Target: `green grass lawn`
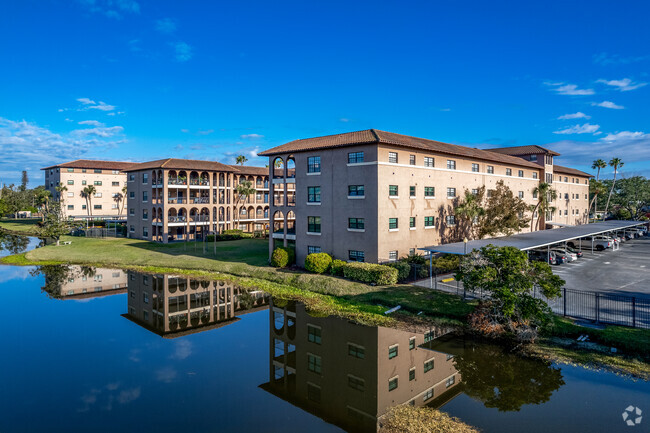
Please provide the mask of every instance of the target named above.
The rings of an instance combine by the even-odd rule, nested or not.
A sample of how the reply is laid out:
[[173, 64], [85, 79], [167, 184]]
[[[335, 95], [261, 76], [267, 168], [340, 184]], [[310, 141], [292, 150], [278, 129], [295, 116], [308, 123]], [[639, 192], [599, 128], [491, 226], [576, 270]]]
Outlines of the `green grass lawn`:
[[0, 221], [0, 228], [1, 228], [14, 233], [29, 235], [34, 234], [37, 224], [42, 220], [38, 218], [20, 219], [16, 219], [2, 218]]

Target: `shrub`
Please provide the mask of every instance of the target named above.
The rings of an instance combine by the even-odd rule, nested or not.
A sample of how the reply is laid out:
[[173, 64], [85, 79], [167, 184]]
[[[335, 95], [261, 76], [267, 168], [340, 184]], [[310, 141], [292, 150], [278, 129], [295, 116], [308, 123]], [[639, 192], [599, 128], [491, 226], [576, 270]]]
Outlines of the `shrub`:
[[226, 241], [239, 240], [245, 238], [243, 237], [246, 237], [241, 234], [227, 234], [223, 233], [225, 234], [211, 235], [207, 235], [206, 237], [206, 241], [209, 242], [213, 242], [215, 241], [215, 237], [216, 235], [216, 240], [217, 242], [222, 241]]
[[344, 267], [346, 264], [346, 262], [336, 259], [338, 260], [333, 260], [330, 266], [330, 274], [332, 275], [339, 276], [343, 276], [343, 271]]
[[305, 259], [305, 269], [309, 271], [314, 273], [321, 274], [327, 271], [332, 263], [332, 259], [330, 255], [326, 253], [313, 253], [308, 255]]
[[392, 267], [383, 265], [355, 262], [347, 263], [343, 266], [343, 274], [345, 278], [370, 284], [385, 285], [393, 284], [397, 283], [398, 275], [398, 270]]
[[278, 247], [273, 251], [271, 259], [271, 265], [275, 267], [283, 268], [288, 266], [294, 263], [295, 259], [295, 254], [293, 249], [289, 248], [282, 247]]
[[412, 254], [403, 259], [408, 263], [411, 264], [423, 265], [427, 263], [426, 259], [423, 255], [419, 254]]
[[221, 233], [223, 234], [234, 235], [240, 235], [244, 233], [243, 230], [237, 229], [231, 229], [229, 230], [225, 230]]
[[398, 282], [404, 282], [410, 277], [411, 273], [411, 265], [405, 261], [399, 261], [393, 262], [386, 265], [398, 270], [398, 274], [397, 278]]

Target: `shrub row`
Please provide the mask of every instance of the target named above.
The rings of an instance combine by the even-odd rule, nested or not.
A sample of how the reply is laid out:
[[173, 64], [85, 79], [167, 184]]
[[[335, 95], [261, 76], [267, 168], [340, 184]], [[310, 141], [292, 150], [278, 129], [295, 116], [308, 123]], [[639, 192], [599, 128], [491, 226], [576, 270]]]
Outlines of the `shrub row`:
[[212, 235], [208, 235], [206, 236], [206, 240], [207, 242], [222, 241], [226, 241], [239, 240], [244, 238], [245, 237], [241, 234], [228, 234], [224, 233], [222, 234]]
[[352, 262], [350, 263], [345, 263], [342, 267], [343, 275], [345, 278], [369, 284], [384, 285], [396, 284], [398, 280], [398, 270], [392, 267], [383, 265], [357, 262]]

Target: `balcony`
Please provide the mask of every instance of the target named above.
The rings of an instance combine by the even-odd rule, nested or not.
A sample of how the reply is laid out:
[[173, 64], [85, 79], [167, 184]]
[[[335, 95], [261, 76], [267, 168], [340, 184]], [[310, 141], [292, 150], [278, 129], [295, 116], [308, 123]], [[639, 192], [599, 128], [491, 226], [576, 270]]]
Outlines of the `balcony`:
[[186, 204], [187, 202], [188, 201], [184, 198], [180, 197], [179, 198], [175, 198], [169, 197], [167, 203], [170, 204]]
[[168, 218], [168, 222], [171, 223], [183, 223], [187, 222], [187, 217], [183, 216], [169, 216]]
[[193, 216], [190, 216], [190, 221], [193, 222], [209, 222], [210, 220], [210, 216], [208, 215], [197, 215]]
[[209, 204], [209, 201], [210, 203], [209, 197], [194, 197], [190, 199], [191, 203], [196, 204]]
[[168, 179], [168, 185], [185, 186], [187, 185], [187, 180], [185, 179], [170, 179], [172, 178]]
[[209, 180], [207, 179], [191, 179], [190, 181], [190, 185], [193, 186], [209, 186]]

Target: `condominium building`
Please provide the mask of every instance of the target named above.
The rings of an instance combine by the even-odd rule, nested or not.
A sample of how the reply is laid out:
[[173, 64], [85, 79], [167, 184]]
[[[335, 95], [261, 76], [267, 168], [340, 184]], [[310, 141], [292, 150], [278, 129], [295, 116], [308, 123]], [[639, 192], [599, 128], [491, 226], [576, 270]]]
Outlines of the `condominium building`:
[[[163, 242], [183, 240], [201, 240], [208, 233], [219, 233], [231, 229], [239, 229], [249, 232], [265, 232], [268, 228], [269, 197], [268, 168], [226, 165], [218, 162], [169, 158], [132, 165], [127, 170], [127, 196], [126, 200], [128, 237]], [[242, 200], [234, 189], [243, 181], [248, 181], [256, 192]]]
[[297, 262], [302, 264], [309, 253], [322, 251], [344, 260], [375, 262], [394, 260], [415, 252], [421, 247], [461, 240], [454, 208], [461, 202], [465, 190], [472, 191], [484, 186], [489, 196], [500, 180], [528, 205], [533, 206], [539, 201], [533, 191], [543, 180], [552, 184], [563, 197], [552, 204], [557, 212], [542, 216], [539, 228], [544, 229], [547, 223], [572, 224], [587, 222], [589, 173], [554, 165], [553, 158], [557, 153], [538, 146], [483, 150], [371, 129], [362, 131], [298, 140], [261, 152], [260, 156], [269, 156], [272, 201], [270, 211], [273, 234], [269, 243], [269, 254], [277, 244], [295, 245]]
[[[45, 187], [51, 194], [54, 200], [60, 201], [64, 214], [71, 218], [101, 218], [118, 217], [124, 214], [124, 199], [123, 188], [126, 183], [126, 177], [125, 170], [134, 164], [127, 162], [87, 160], [76, 160], [41, 169], [45, 175]], [[96, 192], [86, 199], [82, 192], [87, 186], [93, 186]]]
[[60, 270], [54, 271], [54, 275], [50, 275], [50, 270], [44, 267], [39, 271], [44, 275], [45, 284], [42, 289], [51, 297], [58, 299], [84, 299], [107, 296], [126, 292], [127, 284], [127, 276], [124, 271], [117, 269], [95, 268], [72, 266], [67, 266], [67, 273], [63, 278]]
[[378, 420], [392, 407], [403, 404], [418, 406], [430, 405], [442, 397], [457, 393], [462, 377], [455, 368], [453, 355], [428, 349], [429, 342], [447, 330], [431, 329], [421, 332], [366, 326], [336, 317], [314, 317], [307, 312], [304, 305], [291, 302], [279, 307], [271, 299], [269, 331], [269, 382], [261, 385], [262, 388], [348, 431], [361, 431], [376, 432]]

